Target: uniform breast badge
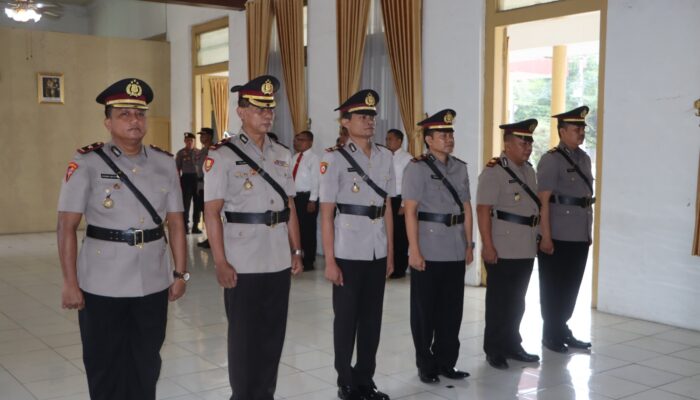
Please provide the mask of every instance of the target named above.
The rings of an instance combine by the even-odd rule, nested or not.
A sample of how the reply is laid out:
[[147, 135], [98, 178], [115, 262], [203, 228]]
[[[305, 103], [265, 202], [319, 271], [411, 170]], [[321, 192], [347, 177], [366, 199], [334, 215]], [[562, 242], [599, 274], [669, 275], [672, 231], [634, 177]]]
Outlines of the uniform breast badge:
[[253, 187], [253, 185], [251, 181], [247, 178], [246, 179], [244, 183], [244, 189], [247, 190], [251, 190]]
[[103, 206], [107, 209], [109, 209], [113, 208], [114, 202], [112, 198], [111, 200], [111, 194], [108, 194], [106, 198], [105, 198], [103, 202]]
[[519, 192], [516, 192], [514, 196], [514, 200], [516, 201], [520, 201], [520, 199], [521, 197]]
[[360, 191], [360, 187], [358, 186], [356, 182], [354, 182], [351, 190], [352, 190], [353, 193], [358, 193]]

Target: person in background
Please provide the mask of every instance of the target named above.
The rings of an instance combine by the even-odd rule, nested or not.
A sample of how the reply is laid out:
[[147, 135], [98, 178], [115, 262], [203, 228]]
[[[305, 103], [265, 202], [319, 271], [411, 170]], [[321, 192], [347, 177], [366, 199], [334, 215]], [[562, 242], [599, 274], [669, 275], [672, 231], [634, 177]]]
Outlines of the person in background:
[[320, 176], [319, 167], [320, 163], [318, 157], [312, 150], [314, 137], [311, 131], [306, 130], [299, 133], [294, 137], [293, 145], [295, 153], [292, 159], [292, 175], [295, 182], [296, 194], [294, 199], [300, 226], [301, 245], [304, 252], [304, 271], [313, 270], [316, 256], [317, 240], [316, 241], [317, 225], [319, 181]]
[[394, 223], [393, 239], [394, 257], [394, 271], [390, 277], [393, 279], [404, 277], [408, 266], [408, 240], [406, 234], [406, 228], [404, 216], [404, 208], [402, 204], [402, 182], [404, 170], [410, 162], [413, 157], [402, 148], [404, 137], [403, 132], [397, 129], [391, 129], [387, 132], [385, 142], [387, 147], [393, 154], [393, 162], [396, 179], [396, 195], [391, 198]]
[[176, 153], [175, 161], [180, 175], [180, 180], [182, 189], [185, 218], [186, 234], [190, 233], [189, 223], [190, 207], [196, 197], [198, 176], [197, 175], [197, 167], [198, 151], [194, 146], [196, 137], [192, 132], [185, 132], [184, 137], [185, 147], [180, 150]]

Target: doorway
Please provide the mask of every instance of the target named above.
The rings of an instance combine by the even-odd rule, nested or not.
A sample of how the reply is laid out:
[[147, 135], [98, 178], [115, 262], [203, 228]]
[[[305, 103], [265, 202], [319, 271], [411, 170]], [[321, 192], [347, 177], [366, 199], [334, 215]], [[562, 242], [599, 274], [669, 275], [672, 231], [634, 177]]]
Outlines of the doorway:
[[[601, 169], [603, 89], [605, 42], [606, 0], [559, 0], [542, 4], [538, 1], [518, 1], [517, 7], [505, 9], [503, 0], [486, 0], [486, 85], [484, 93], [484, 161], [501, 153], [502, 135], [498, 125], [535, 117], [540, 122], [535, 132], [535, 141], [530, 161], [535, 167], [543, 153], [558, 144], [555, 120], [549, 116], [586, 104], [592, 110], [587, 119], [586, 140], [582, 148], [591, 156], [596, 196], [600, 196]], [[588, 260], [589, 264], [581, 287], [578, 305], [596, 307], [597, 293], [598, 235], [600, 200], [594, 208], [593, 244]], [[537, 295], [537, 279], [532, 279], [529, 294]]]

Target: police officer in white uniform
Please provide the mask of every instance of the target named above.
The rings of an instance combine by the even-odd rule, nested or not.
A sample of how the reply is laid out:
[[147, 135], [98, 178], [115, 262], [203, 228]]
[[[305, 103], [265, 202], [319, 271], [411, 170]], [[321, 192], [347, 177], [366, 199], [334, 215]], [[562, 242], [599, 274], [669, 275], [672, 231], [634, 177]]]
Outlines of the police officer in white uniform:
[[484, 342], [483, 346], [488, 364], [498, 369], [508, 369], [507, 358], [525, 362], [535, 362], [539, 360], [538, 355], [529, 354], [521, 347], [520, 325], [525, 309], [525, 296], [533, 267], [536, 250], [537, 229], [539, 222], [539, 205], [535, 172], [528, 160], [532, 150], [532, 134], [537, 125], [537, 120], [531, 119], [510, 124], [502, 125], [505, 150], [500, 156], [489, 161], [479, 177], [477, 197], [477, 214], [479, 228], [483, 242], [482, 256], [487, 269], [487, 282]]
[[[379, 342], [385, 281], [393, 269], [392, 240], [392, 221], [390, 197], [395, 193], [395, 178], [391, 151], [372, 142], [378, 95], [374, 90], [362, 90], [348, 98], [338, 109], [341, 114], [341, 125], [349, 131], [348, 144], [328, 149], [322, 159], [320, 169], [321, 174], [320, 193], [323, 246], [326, 264], [325, 277], [333, 283], [335, 369], [338, 374], [338, 397], [342, 399], [372, 399], [388, 400], [389, 396], [377, 390], [373, 378], [376, 366], [376, 353]], [[357, 363], [352, 367], [353, 351], [357, 340]]]
[[[64, 278], [62, 294], [62, 308], [78, 309], [84, 362], [91, 400], [155, 399], [161, 363], [159, 352], [165, 337], [168, 303], [184, 295], [187, 278], [185, 230], [181, 188], [173, 155], [153, 146], [148, 147], [141, 144], [146, 132], [146, 111], [153, 97], [152, 89], [143, 80], [128, 78], [115, 83], [103, 91], [95, 100], [106, 107], [104, 124], [111, 136], [111, 142], [82, 147], [69, 164], [62, 186], [58, 206], [58, 250]], [[76, 231], [84, 214], [87, 225], [87, 231], [78, 255]], [[165, 238], [164, 226], [168, 227], [169, 239]]]
[[296, 153], [292, 158], [292, 173], [296, 190], [295, 201], [299, 222], [302, 248], [304, 252], [304, 271], [313, 270], [317, 249], [317, 228], [319, 181], [320, 177], [319, 166], [319, 159], [312, 149], [314, 136], [311, 131], [305, 130], [294, 136], [293, 146]]
[[543, 155], [538, 165], [538, 176], [539, 196], [542, 203], [541, 239], [538, 252], [539, 266], [541, 314], [543, 319], [543, 345], [550, 350], [565, 354], [569, 348], [587, 349], [591, 347], [591, 343], [576, 339], [566, 324], [573, 314], [578, 293], [585, 269], [591, 238], [593, 211], [593, 177], [590, 157], [579, 147], [584, 141], [586, 124], [585, 119], [589, 111], [588, 106], [582, 106], [552, 117], [558, 120], [559, 145]]
[[237, 113], [242, 123], [241, 132], [212, 146], [204, 163], [205, 222], [219, 284], [224, 288], [224, 299], [228, 322], [228, 362], [230, 382], [233, 392], [230, 400], [274, 400], [278, 368], [285, 335], [291, 274], [301, 273], [303, 252], [300, 247], [299, 231], [293, 197], [295, 193], [290, 167], [291, 155], [288, 150], [267, 136], [274, 118], [275, 95], [280, 83], [274, 76], [263, 75], [230, 90], [239, 94]]
[[408, 240], [406, 234], [406, 228], [404, 214], [404, 209], [402, 203], [402, 183], [404, 170], [413, 158], [412, 155], [403, 149], [404, 136], [403, 132], [397, 129], [391, 129], [387, 132], [385, 142], [387, 147], [393, 154], [393, 160], [396, 179], [396, 189], [395, 196], [391, 198], [394, 226], [393, 235], [394, 265], [394, 270], [390, 278], [395, 279], [401, 278], [405, 276], [408, 265]]

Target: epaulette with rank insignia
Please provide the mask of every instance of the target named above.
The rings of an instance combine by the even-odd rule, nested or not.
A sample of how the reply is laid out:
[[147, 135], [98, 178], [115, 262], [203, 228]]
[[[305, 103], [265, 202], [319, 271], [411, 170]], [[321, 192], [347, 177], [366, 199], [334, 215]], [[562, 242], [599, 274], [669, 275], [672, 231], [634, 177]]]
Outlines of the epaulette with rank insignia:
[[464, 161], [456, 157], [452, 156], [451, 156], [453, 159], [463, 164], [467, 165], [467, 162]]
[[149, 147], [154, 150], [165, 154], [171, 157], [173, 157], [175, 156], [171, 153], [152, 144], [150, 144]]
[[490, 159], [486, 165], [486, 166], [490, 168], [500, 164], [500, 159], [499, 157], [495, 157], [491, 159]]
[[410, 160], [413, 162], [420, 162], [425, 160], [426, 156], [425, 154], [422, 154]]
[[215, 150], [226, 144], [230, 139], [230, 137], [227, 137], [216, 143], [210, 146], [209, 149], [214, 150]]
[[331, 152], [336, 151], [341, 148], [344, 147], [342, 144], [339, 144], [332, 147], [326, 148], [325, 151], [327, 152]]
[[547, 153], [553, 153], [557, 152], [557, 147], [553, 147], [553, 148], [547, 151]]
[[105, 144], [102, 142], [97, 142], [78, 149], [76, 150], [81, 154], [86, 154], [98, 149], [102, 148]]

